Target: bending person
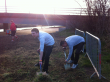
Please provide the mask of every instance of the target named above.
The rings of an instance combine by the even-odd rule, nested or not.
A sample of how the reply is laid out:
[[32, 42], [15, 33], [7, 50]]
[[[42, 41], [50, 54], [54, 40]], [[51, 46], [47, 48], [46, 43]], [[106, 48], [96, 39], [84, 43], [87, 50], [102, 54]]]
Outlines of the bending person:
[[43, 71], [46, 71], [47, 74], [48, 72], [49, 58], [53, 48], [53, 46], [55, 42], [53, 37], [48, 33], [39, 31], [39, 30], [35, 28], [31, 30], [31, 33], [34, 38], [38, 38], [38, 39], [40, 42], [40, 47], [37, 51], [40, 53], [39, 58], [39, 64], [34, 65], [37, 66], [39, 66], [41, 63], [41, 66], [44, 61], [45, 61], [43, 68]]
[[[66, 49], [67, 45], [69, 47], [69, 51], [68, 58], [64, 61], [68, 63], [73, 63], [72, 67], [70, 68], [74, 68], [73, 69], [77, 67], [79, 58], [80, 51], [82, 50], [83, 46], [85, 43], [85, 41], [83, 37], [77, 35], [73, 35], [68, 37], [64, 40], [66, 41], [62, 41], [60, 42], [60, 46], [61, 46]], [[76, 51], [74, 55], [74, 53], [75, 49]], [[70, 57], [71, 59], [69, 62]]]

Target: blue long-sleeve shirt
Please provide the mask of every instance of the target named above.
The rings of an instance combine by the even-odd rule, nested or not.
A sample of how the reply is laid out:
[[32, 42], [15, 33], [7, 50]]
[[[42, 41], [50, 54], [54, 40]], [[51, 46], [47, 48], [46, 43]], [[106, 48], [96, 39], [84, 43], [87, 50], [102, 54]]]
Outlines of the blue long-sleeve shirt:
[[71, 58], [73, 50], [73, 46], [74, 46], [82, 42], [85, 42], [84, 38], [80, 36], [76, 35], [74, 35], [67, 37], [65, 40], [67, 43], [69, 47], [69, 52], [67, 60], [66, 58], [67, 61]]
[[40, 31], [39, 30], [39, 35], [38, 39], [40, 42], [40, 51], [43, 51], [44, 49], [44, 45], [49, 46], [55, 45], [54, 44], [55, 42], [53, 37], [48, 33]]

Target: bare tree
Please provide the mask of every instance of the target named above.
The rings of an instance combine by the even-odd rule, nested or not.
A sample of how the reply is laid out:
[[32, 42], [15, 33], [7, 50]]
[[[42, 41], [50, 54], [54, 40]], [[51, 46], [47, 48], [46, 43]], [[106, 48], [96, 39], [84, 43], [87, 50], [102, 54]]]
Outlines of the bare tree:
[[106, 34], [108, 32], [109, 24], [108, 18], [109, 20], [108, 15], [108, 13], [107, 12], [109, 8], [109, 0], [85, 0], [87, 8], [87, 12], [86, 12], [88, 16], [88, 20], [87, 25], [89, 29], [89, 30], [97, 32], [101, 34]]

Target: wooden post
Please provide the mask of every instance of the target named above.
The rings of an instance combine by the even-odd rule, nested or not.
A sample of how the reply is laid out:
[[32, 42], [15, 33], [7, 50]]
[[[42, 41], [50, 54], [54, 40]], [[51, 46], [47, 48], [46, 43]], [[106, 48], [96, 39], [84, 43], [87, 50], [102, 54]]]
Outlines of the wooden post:
[[3, 23], [3, 28], [5, 33], [7, 28], [8, 30], [8, 23]]

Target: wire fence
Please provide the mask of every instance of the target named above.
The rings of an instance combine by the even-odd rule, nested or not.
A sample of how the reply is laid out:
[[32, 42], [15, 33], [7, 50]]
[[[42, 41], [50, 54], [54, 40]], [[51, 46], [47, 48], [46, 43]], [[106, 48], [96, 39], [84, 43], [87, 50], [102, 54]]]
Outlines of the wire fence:
[[83, 37], [84, 39], [85, 37], [85, 32], [76, 28], [75, 31], [75, 35], [79, 35]]
[[93, 35], [88, 32], [86, 32], [86, 54], [88, 57], [95, 71], [91, 76], [90, 78], [93, 77], [94, 73], [95, 75], [96, 73], [99, 78], [100, 80], [102, 76], [103, 78], [107, 79], [101, 75], [101, 43], [100, 39], [96, 36]]
[[[99, 78], [100, 80], [102, 76], [103, 78], [107, 79], [101, 75], [101, 42], [99, 38], [93, 35], [88, 32], [84, 33], [85, 32], [78, 29], [75, 29], [75, 35], [79, 35], [85, 38], [86, 40], [86, 46], [85, 44], [86, 50], [86, 54], [88, 57], [95, 71], [90, 77], [91, 78], [95, 75], [93, 74], [97, 74], [97, 75]], [[84, 50], [84, 47], [83, 48]]]

